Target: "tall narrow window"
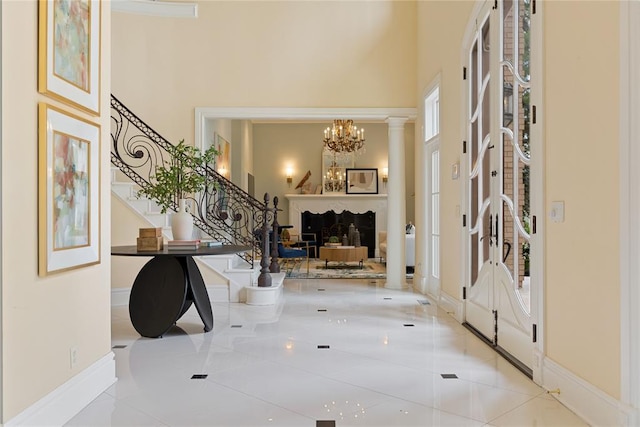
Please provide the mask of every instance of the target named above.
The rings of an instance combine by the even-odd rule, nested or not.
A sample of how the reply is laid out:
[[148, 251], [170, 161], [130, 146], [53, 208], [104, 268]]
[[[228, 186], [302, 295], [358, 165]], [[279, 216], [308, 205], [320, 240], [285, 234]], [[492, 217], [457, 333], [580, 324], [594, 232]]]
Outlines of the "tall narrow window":
[[440, 275], [439, 267], [440, 261], [440, 247], [439, 243], [440, 237], [439, 204], [440, 187], [439, 182], [440, 158], [439, 143], [437, 148], [431, 152], [431, 186], [430, 190], [431, 194], [431, 205], [430, 209], [431, 217], [431, 263], [431, 276], [435, 279], [439, 279]]
[[428, 236], [429, 285], [431, 292], [436, 293], [439, 287], [440, 267], [440, 210], [439, 212], [440, 202], [439, 198], [440, 192], [440, 152], [439, 129], [439, 87], [437, 86], [425, 96], [424, 106], [425, 139], [426, 153], [425, 159], [427, 172], [426, 177], [427, 181], [425, 187], [428, 193], [426, 198], [428, 205], [426, 212], [429, 217], [425, 223], [428, 224]]
[[439, 134], [439, 88], [437, 87], [432, 91], [430, 92], [425, 99], [425, 142], [428, 142]]

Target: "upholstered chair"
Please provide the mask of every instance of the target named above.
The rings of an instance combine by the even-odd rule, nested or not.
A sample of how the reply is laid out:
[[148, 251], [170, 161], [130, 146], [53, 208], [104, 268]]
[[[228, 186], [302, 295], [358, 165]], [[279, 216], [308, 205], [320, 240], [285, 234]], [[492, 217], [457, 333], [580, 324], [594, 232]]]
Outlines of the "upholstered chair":
[[386, 262], [387, 248], [387, 232], [385, 231], [380, 231], [378, 234], [379, 243], [378, 247], [379, 251], [380, 263], [384, 259]]

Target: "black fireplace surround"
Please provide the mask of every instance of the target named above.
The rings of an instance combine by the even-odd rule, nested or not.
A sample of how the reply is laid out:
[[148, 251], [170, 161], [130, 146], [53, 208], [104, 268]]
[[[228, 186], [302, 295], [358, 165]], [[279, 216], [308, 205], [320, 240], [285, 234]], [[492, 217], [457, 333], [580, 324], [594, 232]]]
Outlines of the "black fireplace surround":
[[[302, 222], [302, 233], [314, 233], [316, 237], [317, 247], [321, 246], [328, 242], [330, 236], [338, 236], [340, 243], [344, 234], [348, 235], [349, 231], [349, 225], [353, 224], [360, 234], [361, 246], [368, 246], [368, 258], [375, 258], [376, 234], [376, 219], [375, 212], [369, 211], [362, 213], [353, 213], [349, 211], [345, 211], [338, 213], [332, 210], [322, 213], [312, 213], [308, 211], [304, 211], [301, 216]], [[319, 253], [319, 249], [316, 249], [316, 253]]]

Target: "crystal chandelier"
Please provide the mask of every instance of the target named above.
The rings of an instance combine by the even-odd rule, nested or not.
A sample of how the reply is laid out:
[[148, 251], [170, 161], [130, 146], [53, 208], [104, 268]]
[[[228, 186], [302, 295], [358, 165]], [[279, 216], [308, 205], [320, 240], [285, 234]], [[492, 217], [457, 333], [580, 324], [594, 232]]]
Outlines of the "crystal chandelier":
[[332, 128], [329, 127], [324, 130], [324, 148], [335, 153], [341, 154], [354, 153], [359, 154], [364, 151], [364, 129], [359, 129], [353, 125], [353, 120], [334, 120]]

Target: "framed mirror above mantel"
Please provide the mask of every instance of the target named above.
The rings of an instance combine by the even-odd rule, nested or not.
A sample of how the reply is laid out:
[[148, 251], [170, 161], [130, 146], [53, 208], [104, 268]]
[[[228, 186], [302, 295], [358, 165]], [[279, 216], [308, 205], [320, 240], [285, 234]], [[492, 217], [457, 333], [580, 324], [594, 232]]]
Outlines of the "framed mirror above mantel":
[[324, 194], [339, 193], [346, 193], [346, 170], [355, 166], [355, 157], [354, 153], [338, 153], [325, 149], [322, 155], [322, 190]]

